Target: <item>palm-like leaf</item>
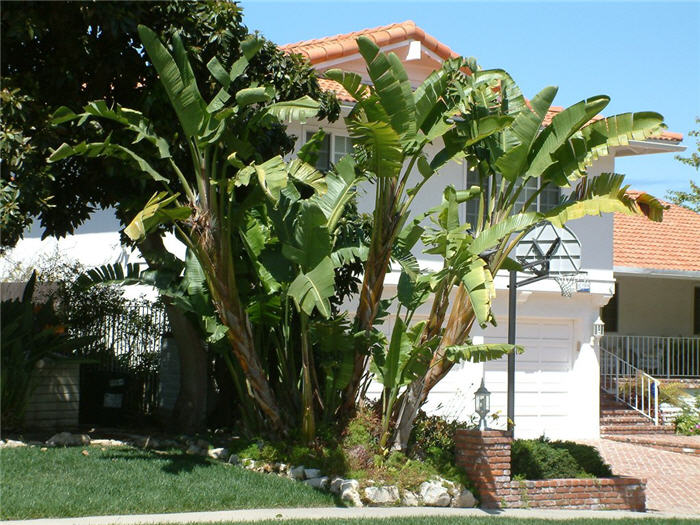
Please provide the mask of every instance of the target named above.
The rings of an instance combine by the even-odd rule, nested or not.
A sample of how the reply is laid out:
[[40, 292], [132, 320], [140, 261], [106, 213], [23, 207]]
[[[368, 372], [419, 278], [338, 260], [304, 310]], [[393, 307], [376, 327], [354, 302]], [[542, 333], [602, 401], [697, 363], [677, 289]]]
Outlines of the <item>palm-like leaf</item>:
[[328, 299], [334, 294], [334, 269], [332, 261], [329, 257], [325, 257], [311, 272], [299, 274], [290, 285], [288, 291], [289, 296], [293, 298], [300, 310], [310, 316], [316, 309], [324, 318], [329, 318], [331, 314], [330, 303]]
[[154, 32], [145, 26], [139, 25], [138, 30], [141, 40], [152, 63], [158, 72], [163, 86], [179, 119], [184, 132], [187, 137], [192, 137], [198, 134], [205, 126], [205, 122], [208, 117], [207, 106], [200, 93], [180, 39], [177, 34], [173, 39], [175, 59], [170, 54]]

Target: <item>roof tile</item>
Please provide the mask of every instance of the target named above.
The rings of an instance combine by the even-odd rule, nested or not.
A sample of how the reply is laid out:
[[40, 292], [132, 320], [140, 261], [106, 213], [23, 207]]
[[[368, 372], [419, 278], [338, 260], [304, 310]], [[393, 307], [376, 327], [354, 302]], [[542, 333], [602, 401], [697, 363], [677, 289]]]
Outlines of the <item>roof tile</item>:
[[[332, 36], [298, 42], [284, 45], [279, 48], [286, 52], [301, 54], [305, 56], [314, 64], [331, 59], [351, 55], [359, 51], [356, 41], [357, 37], [362, 36], [370, 37], [378, 46], [387, 45], [411, 38], [420, 41], [430, 50], [445, 59], [459, 56], [448, 47], [416, 26], [412, 20], [403, 22]], [[328, 48], [340, 43], [344, 52], [340, 55], [328, 53]]]
[[670, 208], [664, 211], [663, 222], [653, 222], [641, 216], [631, 216], [615, 213], [614, 218], [613, 259], [615, 267], [624, 267], [665, 270], [700, 271], [700, 214], [677, 205], [670, 204]]

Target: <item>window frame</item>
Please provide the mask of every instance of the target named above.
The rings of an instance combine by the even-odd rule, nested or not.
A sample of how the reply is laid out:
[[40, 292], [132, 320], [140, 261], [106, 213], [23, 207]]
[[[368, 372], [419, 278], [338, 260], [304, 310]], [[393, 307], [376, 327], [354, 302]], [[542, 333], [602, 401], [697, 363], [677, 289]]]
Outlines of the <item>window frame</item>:
[[[318, 167], [318, 165], [314, 166], [317, 170], [324, 172], [328, 171], [336, 162], [334, 161], [336, 152], [335, 145], [335, 141], [336, 137], [340, 137], [351, 140], [350, 136], [334, 130], [330, 131], [324, 130], [329, 141], [328, 156], [328, 166], [324, 169]], [[308, 142], [309, 138], [322, 129], [321, 127], [315, 128], [306, 126], [302, 129], [304, 141], [300, 143], [300, 148]]]

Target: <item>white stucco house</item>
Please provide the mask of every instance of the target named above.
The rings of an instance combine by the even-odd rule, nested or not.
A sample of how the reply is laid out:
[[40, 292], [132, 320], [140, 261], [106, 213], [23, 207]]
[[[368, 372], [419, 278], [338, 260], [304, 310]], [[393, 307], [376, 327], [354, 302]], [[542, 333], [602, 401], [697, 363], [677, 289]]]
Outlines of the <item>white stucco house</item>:
[[[580, 245], [580, 270], [586, 274], [586, 281], [572, 297], [563, 297], [558, 283], [549, 279], [518, 289], [517, 342], [527, 350], [516, 358], [515, 437], [599, 438], [600, 350], [593, 337], [593, 323], [602, 314], [608, 325], [608, 334], [687, 338], [698, 376], [700, 352], [697, 336], [700, 330], [700, 214], [672, 205], [662, 224], [653, 224], [643, 219], [616, 216], [588, 217], [569, 224]], [[372, 39], [385, 51], [396, 53], [403, 62], [413, 85], [417, 85], [444, 60], [457, 54], [409, 21], [377, 28], [282, 46], [283, 51], [305, 55], [321, 76], [326, 69], [337, 68], [357, 72], [369, 81], [354, 38], [362, 34]], [[426, 410], [466, 420], [473, 412], [473, 394], [483, 377], [492, 395], [491, 410], [506, 414], [506, 374], [505, 359], [481, 364], [465, 363], [456, 367], [430, 394]], [[102, 226], [91, 226], [98, 232], [81, 234], [61, 241], [62, 247], [91, 265], [113, 262], [120, 257], [134, 261], [135, 254], [121, 253], [113, 223], [108, 218]], [[297, 148], [321, 126], [328, 134], [318, 165], [326, 168], [353, 148], [341, 118], [333, 124], [311, 121], [290, 126], [288, 131], [298, 137]], [[616, 157], [683, 151], [680, 134], [666, 132], [656, 137], [614, 149], [611, 155], [597, 161], [589, 171], [590, 175], [615, 171]], [[443, 188], [450, 183], [458, 189], [470, 187], [469, 165], [452, 163], [426, 185], [415, 202], [417, 213], [440, 203]], [[497, 297], [493, 308], [499, 325], [485, 330], [477, 328], [472, 333], [488, 342], [506, 342], [508, 281], [506, 272], [496, 277]], [[345, 116], [352, 107], [352, 97], [333, 81], [320, 79], [322, 88], [336, 92]], [[26, 238], [9, 257], [22, 259], [39, 250], [39, 239]], [[371, 211], [375, 197], [368, 191], [359, 197], [360, 211]], [[393, 296], [399, 273], [393, 272], [387, 277], [386, 296]], [[536, 206], [543, 208], [560, 196], [542, 194]], [[437, 261], [431, 256], [415, 253], [425, 268]], [[494, 425], [505, 426], [505, 416]], [[551, 107], [551, 116], [563, 108]], [[471, 211], [464, 206], [465, 220]]]

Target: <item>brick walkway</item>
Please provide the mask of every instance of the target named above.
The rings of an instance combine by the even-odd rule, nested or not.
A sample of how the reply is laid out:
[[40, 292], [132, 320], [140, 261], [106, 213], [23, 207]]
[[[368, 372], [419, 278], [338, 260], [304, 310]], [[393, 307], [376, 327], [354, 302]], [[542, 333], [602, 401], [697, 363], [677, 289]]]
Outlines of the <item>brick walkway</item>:
[[603, 439], [588, 442], [599, 450], [605, 461], [609, 463], [615, 475], [628, 475], [647, 479], [647, 509], [651, 511], [671, 512], [692, 514], [700, 516], [700, 457], [655, 449], [630, 443], [624, 443]]
[[687, 436], [672, 434], [638, 434], [634, 435], [609, 435], [604, 439], [609, 440], [625, 442], [681, 453], [695, 455], [700, 458], [700, 435], [692, 436]]

